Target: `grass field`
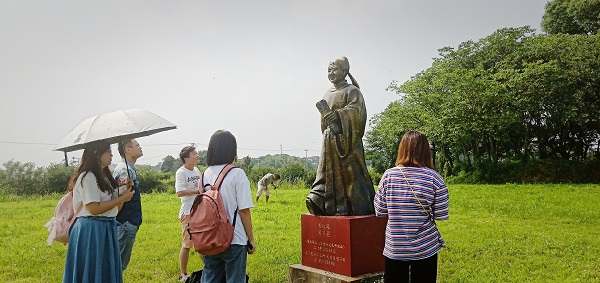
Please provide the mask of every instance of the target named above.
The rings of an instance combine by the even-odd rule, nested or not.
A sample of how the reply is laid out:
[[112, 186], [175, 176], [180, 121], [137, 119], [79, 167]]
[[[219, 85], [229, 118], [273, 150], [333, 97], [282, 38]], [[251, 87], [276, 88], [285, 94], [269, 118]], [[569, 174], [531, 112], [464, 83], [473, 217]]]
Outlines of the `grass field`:
[[[596, 208], [600, 197], [600, 185], [451, 185], [450, 190], [450, 220], [437, 223], [449, 247], [440, 252], [438, 282], [600, 282], [600, 211]], [[46, 245], [47, 232], [44, 224], [51, 217], [59, 195], [24, 198], [0, 194], [0, 247], [2, 254], [0, 261], [0, 282], [61, 282], [66, 246], [55, 244], [50, 247]], [[264, 195], [251, 211], [258, 251], [249, 257], [248, 272], [252, 282], [287, 282], [288, 266], [301, 262], [300, 215], [306, 212], [303, 200], [309, 190], [282, 184], [276, 193], [272, 193], [269, 205], [264, 203]], [[179, 199], [173, 194], [142, 195], [144, 222], [140, 229], [130, 264], [124, 275], [126, 282], [176, 282], [178, 271], [178, 254], [180, 246], [180, 231], [178, 219]], [[194, 253], [189, 264], [191, 271], [200, 268], [200, 261]]]

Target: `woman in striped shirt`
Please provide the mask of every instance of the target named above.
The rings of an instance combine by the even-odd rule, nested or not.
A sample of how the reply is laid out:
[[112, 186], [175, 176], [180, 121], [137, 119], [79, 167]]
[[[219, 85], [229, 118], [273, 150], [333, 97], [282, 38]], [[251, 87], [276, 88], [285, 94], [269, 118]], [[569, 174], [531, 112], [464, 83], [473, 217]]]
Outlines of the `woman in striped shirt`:
[[437, 252], [445, 246], [434, 220], [448, 220], [448, 191], [445, 183], [440, 175], [434, 170], [429, 143], [425, 135], [417, 131], [409, 131], [402, 138], [400, 143], [395, 167], [386, 170], [379, 184], [374, 203], [377, 216], [388, 216], [384, 253], [385, 261], [384, 282], [409, 282], [409, 276], [412, 282], [436, 282], [437, 274]]

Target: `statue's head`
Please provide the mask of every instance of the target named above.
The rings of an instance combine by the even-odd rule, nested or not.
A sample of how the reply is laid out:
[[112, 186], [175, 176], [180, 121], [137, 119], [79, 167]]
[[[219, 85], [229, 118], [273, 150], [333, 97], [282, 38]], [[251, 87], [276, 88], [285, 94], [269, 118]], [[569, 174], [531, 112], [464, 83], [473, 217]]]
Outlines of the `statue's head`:
[[344, 81], [349, 72], [349, 63], [347, 58], [345, 57], [341, 57], [332, 61], [331, 61], [328, 67], [328, 77], [330, 81], [334, 84], [340, 83], [340, 82]]

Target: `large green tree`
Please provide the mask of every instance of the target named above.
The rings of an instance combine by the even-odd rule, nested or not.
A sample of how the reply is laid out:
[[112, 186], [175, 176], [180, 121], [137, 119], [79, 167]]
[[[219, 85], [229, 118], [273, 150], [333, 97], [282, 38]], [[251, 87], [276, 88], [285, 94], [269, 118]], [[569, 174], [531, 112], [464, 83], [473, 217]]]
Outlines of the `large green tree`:
[[178, 168], [182, 166], [182, 163], [180, 159], [176, 159], [172, 156], [171, 155], [167, 155], [167, 156], [163, 158], [161, 166], [161, 172], [176, 172]]
[[544, 13], [541, 25], [543, 30], [549, 34], [557, 34], [561, 33], [570, 34], [581, 34], [586, 35], [597, 34], [600, 30], [600, 0], [553, 0], [546, 4]]
[[529, 27], [501, 29], [476, 42], [468, 41], [463, 43], [456, 49], [447, 47], [440, 49], [440, 57], [435, 59], [430, 68], [417, 74], [402, 85], [392, 82], [388, 89], [397, 92], [401, 99], [390, 104], [385, 110], [370, 120], [372, 130], [367, 133], [367, 157], [378, 171], [393, 165], [399, 136], [408, 130], [419, 130], [428, 135], [437, 153], [437, 167], [450, 172], [500, 162], [507, 159], [526, 160], [532, 158], [574, 160], [586, 159], [593, 151], [593, 145], [598, 152], [600, 105], [600, 80], [598, 74], [600, 67], [600, 43], [598, 36], [574, 35], [537, 35]]

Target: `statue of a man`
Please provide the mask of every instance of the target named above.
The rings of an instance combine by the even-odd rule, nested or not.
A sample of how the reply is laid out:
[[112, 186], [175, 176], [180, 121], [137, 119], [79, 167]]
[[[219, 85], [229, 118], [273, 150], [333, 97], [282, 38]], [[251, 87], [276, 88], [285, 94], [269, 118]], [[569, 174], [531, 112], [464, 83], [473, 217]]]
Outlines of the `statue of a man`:
[[[342, 57], [331, 62], [328, 68], [328, 77], [334, 86], [326, 92], [323, 99], [316, 104], [321, 113], [321, 128], [323, 136], [323, 144], [315, 181], [309, 194], [306, 199], [307, 208], [312, 215], [331, 216], [335, 215], [346, 216], [368, 215], [374, 213], [373, 202], [375, 191], [365, 163], [362, 139], [365, 130], [367, 115], [364, 99], [357, 83], [349, 72], [349, 63], [347, 57]], [[346, 83], [346, 75], [350, 78], [352, 84]]]

